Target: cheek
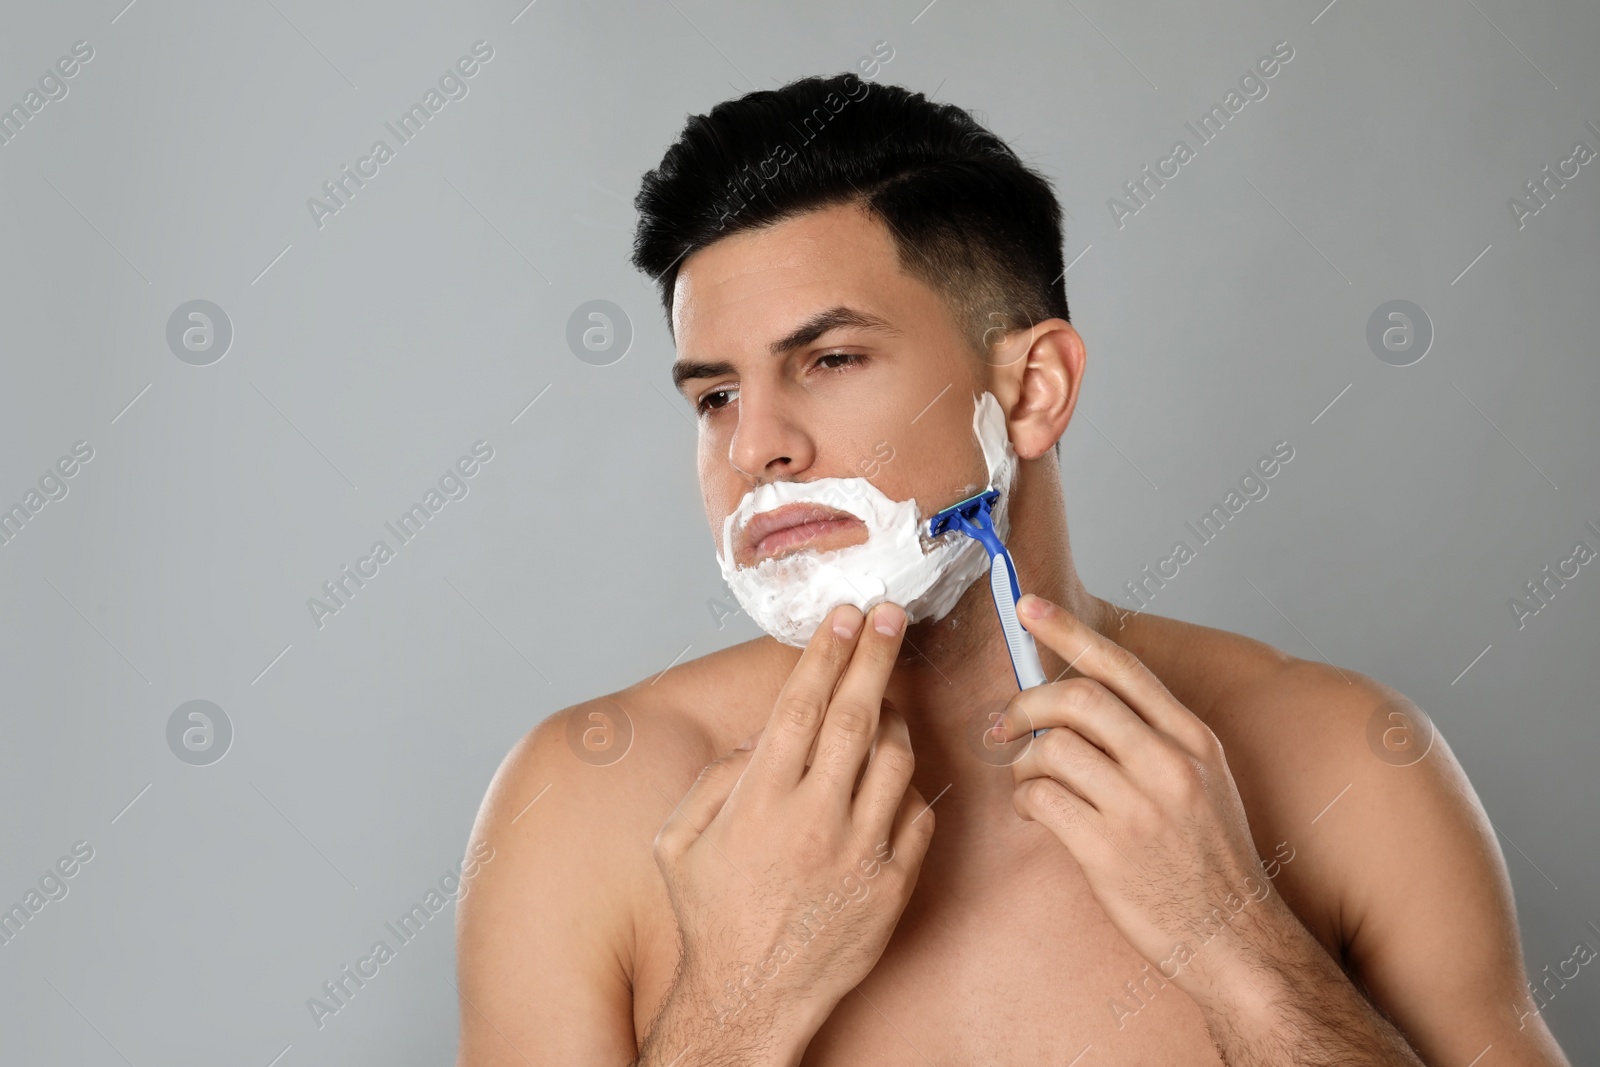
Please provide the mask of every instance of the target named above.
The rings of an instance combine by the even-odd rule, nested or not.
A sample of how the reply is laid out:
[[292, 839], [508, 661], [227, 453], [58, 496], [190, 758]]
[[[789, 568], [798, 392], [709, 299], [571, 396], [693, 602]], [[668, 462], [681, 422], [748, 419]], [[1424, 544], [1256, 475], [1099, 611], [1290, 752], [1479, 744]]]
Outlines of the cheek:
[[725, 447], [710, 443], [711, 439], [702, 433], [697, 462], [698, 478], [708, 526], [720, 552], [722, 535], [726, 517], [736, 510], [742, 500], [746, 487], [731, 468], [726, 458]]
[[[907, 441], [903, 447], [897, 447], [895, 458], [883, 468], [884, 479], [876, 481], [884, 491], [896, 499], [916, 497], [925, 510], [930, 512], [982, 491], [986, 487], [988, 475], [981, 449], [972, 431], [970, 417], [956, 426], [956, 419], [948, 419]], [[928, 421], [926, 416], [918, 425]]]

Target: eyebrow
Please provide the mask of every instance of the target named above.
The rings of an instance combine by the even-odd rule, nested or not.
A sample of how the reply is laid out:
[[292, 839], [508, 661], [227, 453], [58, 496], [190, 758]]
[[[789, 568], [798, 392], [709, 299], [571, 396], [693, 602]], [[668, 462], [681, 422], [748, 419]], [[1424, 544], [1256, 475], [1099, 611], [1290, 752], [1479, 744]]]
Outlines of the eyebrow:
[[[807, 346], [833, 330], [849, 327], [870, 331], [893, 333], [900, 332], [885, 319], [864, 311], [841, 305], [817, 313], [808, 318], [788, 334], [770, 343], [769, 351], [776, 356]], [[684, 382], [732, 373], [737, 369], [729, 361], [704, 361], [680, 359], [672, 365], [673, 386], [680, 391]]]

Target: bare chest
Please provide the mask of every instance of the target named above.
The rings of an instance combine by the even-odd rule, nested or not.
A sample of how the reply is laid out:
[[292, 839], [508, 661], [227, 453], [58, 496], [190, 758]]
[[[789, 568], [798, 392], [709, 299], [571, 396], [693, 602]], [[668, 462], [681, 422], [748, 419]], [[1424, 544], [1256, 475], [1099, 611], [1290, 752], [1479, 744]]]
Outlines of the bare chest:
[[[953, 872], [954, 857], [922, 873], [917, 889], [882, 957], [867, 978], [840, 1002], [810, 1044], [802, 1062], [805, 1067], [865, 1063], [911, 1067], [971, 1065], [1090, 1066], [1176, 1062], [1201, 1067], [1219, 1063], [1194, 1002], [1146, 964], [1111, 925], [1069, 858], [1062, 855], [1027, 871], [987, 877]], [[676, 960], [676, 930], [665, 896], [649, 909], [634, 980], [636, 1033], [643, 1034], [670, 985]]]

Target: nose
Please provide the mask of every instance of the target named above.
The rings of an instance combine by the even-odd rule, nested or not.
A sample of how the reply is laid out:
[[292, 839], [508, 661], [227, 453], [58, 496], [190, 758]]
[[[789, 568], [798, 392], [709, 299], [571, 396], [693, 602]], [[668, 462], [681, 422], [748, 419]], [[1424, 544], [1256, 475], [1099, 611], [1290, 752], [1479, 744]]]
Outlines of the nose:
[[788, 408], [768, 390], [752, 388], [747, 381], [740, 386], [738, 422], [729, 445], [729, 461], [734, 468], [755, 482], [792, 478], [809, 467], [815, 458], [815, 448], [808, 434], [791, 420]]

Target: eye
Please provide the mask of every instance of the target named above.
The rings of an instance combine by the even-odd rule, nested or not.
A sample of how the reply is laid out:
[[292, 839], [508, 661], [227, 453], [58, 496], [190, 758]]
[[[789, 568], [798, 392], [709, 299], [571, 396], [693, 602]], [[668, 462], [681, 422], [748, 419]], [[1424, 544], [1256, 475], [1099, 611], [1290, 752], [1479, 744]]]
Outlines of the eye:
[[[861, 354], [841, 352], [824, 353], [818, 357], [812, 366], [829, 371], [842, 371], [848, 367], [866, 362], [867, 357]], [[836, 360], [844, 362], [825, 366], [825, 361]]]
[[[861, 354], [842, 352], [832, 352], [819, 355], [813, 362], [812, 367], [821, 371], [837, 373], [856, 365], [865, 363], [869, 357]], [[732, 400], [737, 398], [738, 390], [736, 385], [712, 390], [701, 396], [695, 404], [697, 414], [703, 416], [727, 406]]]
[[695, 409], [698, 415], [705, 415], [726, 406], [732, 399], [726, 399], [719, 403], [711, 402], [718, 397], [729, 397], [737, 394], [737, 387], [728, 387], [713, 390], [705, 394], [696, 402]]

